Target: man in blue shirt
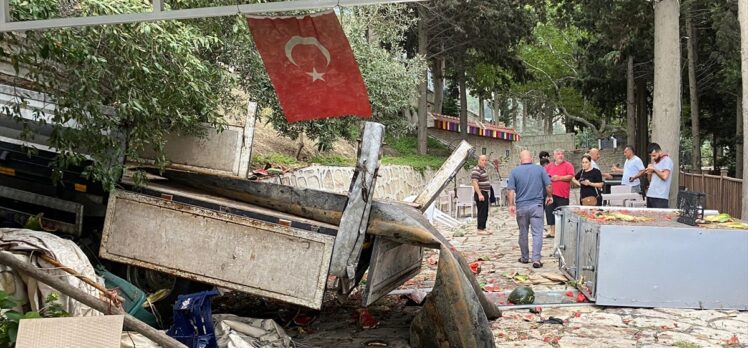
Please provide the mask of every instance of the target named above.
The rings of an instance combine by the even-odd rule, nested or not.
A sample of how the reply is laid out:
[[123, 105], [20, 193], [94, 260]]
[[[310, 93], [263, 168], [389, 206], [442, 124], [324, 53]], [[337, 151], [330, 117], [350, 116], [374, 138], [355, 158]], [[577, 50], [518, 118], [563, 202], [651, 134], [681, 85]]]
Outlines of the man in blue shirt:
[[652, 161], [643, 173], [634, 176], [635, 179], [644, 174], [648, 175], [650, 179], [649, 189], [647, 191], [647, 208], [669, 208], [669, 195], [672, 178], [673, 163], [667, 154], [664, 154], [658, 143], [651, 143], [648, 148], [649, 154]]
[[511, 171], [507, 187], [509, 191], [508, 205], [510, 214], [515, 215], [519, 228], [519, 244], [521, 252], [520, 263], [529, 263], [528, 229], [532, 228], [533, 242], [533, 252], [532, 259], [534, 268], [542, 268], [541, 255], [543, 235], [544, 202], [550, 205], [553, 201], [551, 182], [547, 172], [540, 166], [532, 163], [532, 154], [524, 149], [520, 154], [520, 164]]

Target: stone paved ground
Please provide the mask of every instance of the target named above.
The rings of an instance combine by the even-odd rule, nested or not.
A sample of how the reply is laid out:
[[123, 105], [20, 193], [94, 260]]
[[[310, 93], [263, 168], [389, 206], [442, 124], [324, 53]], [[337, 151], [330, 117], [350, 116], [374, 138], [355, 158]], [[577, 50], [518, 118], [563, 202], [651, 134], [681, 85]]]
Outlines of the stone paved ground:
[[[498, 347], [652, 347], [705, 347], [746, 346], [748, 342], [748, 312], [707, 310], [615, 308], [582, 305], [571, 307], [544, 309], [541, 314], [533, 314], [526, 310], [506, 310], [502, 318], [491, 323]], [[518, 264], [519, 250], [517, 244], [518, 229], [513, 219], [509, 217], [506, 208], [492, 207], [488, 225], [493, 234], [486, 236], [476, 235], [473, 223], [466, 218], [463, 225], [453, 229], [437, 226], [463, 254], [469, 262], [483, 258], [478, 279], [487, 289], [495, 291], [509, 291], [517, 285], [504, 274], [516, 272], [529, 276], [535, 280], [545, 280], [544, 274], [554, 279], [560, 276], [557, 262], [550, 256], [553, 240], [544, 239], [544, 268], [534, 270], [530, 264]], [[310, 328], [314, 333], [296, 334], [307, 344], [317, 346], [358, 347], [385, 343], [390, 347], [407, 347], [407, 325], [418, 307], [408, 305], [402, 297], [390, 296], [377, 302], [369, 311], [381, 321], [378, 329], [362, 330], [355, 325], [356, 309], [361, 300], [355, 293], [343, 306], [333, 307], [327, 306], [318, 322]], [[435, 251], [428, 249], [420, 274], [403, 286], [403, 288], [430, 287], [435, 277], [437, 256]], [[531, 285], [537, 293], [552, 291], [563, 294], [567, 289], [566, 284], [549, 282], [545, 285]], [[550, 316], [562, 319], [564, 324], [541, 324], [537, 322]], [[491, 297], [500, 305], [502, 300], [493, 293]]]

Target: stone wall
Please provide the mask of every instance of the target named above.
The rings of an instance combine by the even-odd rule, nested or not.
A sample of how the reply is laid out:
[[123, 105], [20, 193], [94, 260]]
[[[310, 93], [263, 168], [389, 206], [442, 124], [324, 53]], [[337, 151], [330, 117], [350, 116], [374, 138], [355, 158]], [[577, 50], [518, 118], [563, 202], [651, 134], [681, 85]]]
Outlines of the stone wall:
[[[411, 195], [417, 195], [422, 191], [426, 184], [435, 174], [437, 170], [429, 170], [420, 172], [408, 166], [398, 165], [389, 165], [380, 167], [374, 195], [375, 199], [400, 201]], [[270, 179], [267, 181], [302, 188], [309, 188], [338, 193], [348, 193], [353, 173], [353, 167], [338, 167], [314, 165]], [[462, 169], [456, 174], [457, 184], [466, 185], [470, 183], [470, 169]], [[498, 180], [495, 171], [491, 175], [491, 180]], [[450, 182], [446, 189], [454, 188], [454, 183]]]
[[[338, 167], [314, 165], [309, 167], [300, 169], [270, 180], [277, 183], [297, 187], [315, 189], [338, 193], [348, 193], [354, 169], [353, 167]], [[403, 200], [406, 196], [419, 194], [427, 182], [435, 173], [435, 171], [426, 171], [422, 173], [408, 166], [395, 165], [391, 166], [381, 166], [374, 193], [374, 198], [386, 200]]]
[[[623, 153], [623, 147], [620, 146], [615, 149], [604, 149], [600, 151], [600, 158], [598, 161], [598, 165], [603, 173], [610, 173], [610, 168], [617, 163], [622, 168], [626, 159]], [[581, 168], [581, 158], [587, 151], [587, 149], [579, 149], [566, 153], [566, 159], [572, 163], [577, 171]], [[645, 165], [648, 163], [649, 158], [645, 157], [641, 159]]]
[[537, 160], [540, 151], [545, 151], [552, 153], [555, 149], [560, 148], [569, 151], [575, 150], [575, 138], [573, 133], [568, 133], [564, 134], [542, 135], [522, 136], [516, 146], [516, 151], [517, 153], [523, 149], [527, 149], [533, 154], [533, 158]]

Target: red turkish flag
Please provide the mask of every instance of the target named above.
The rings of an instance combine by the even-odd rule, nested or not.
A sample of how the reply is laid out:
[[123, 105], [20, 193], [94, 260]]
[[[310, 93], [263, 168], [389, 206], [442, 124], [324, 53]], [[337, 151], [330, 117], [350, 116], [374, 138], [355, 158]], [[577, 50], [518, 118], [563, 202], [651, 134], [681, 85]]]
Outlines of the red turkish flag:
[[349, 43], [334, 12], [327, 12], [319, 14], [301, 17], [248, 17], [247, 21], [253, 37], [276, 92], [287, 121], [292, 122], [352, 115], [364, 117], [371, 117], [372, 112], [364, 82]]

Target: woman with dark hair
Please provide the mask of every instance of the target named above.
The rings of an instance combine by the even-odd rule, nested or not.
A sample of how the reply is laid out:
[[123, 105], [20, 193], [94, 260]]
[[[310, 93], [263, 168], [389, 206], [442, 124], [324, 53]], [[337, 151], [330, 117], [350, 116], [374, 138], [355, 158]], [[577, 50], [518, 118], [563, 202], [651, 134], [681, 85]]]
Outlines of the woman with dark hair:
[[582, 158], [582, 168], [575, 176], [572, 180], [572, 183], [580, 187], [580, 205], [587, 205], [598, 206], [602, 205], [600, 194], [604, 185], [601, 170], [592, 167], [592, 158], [588, 155], [584, 155]]

